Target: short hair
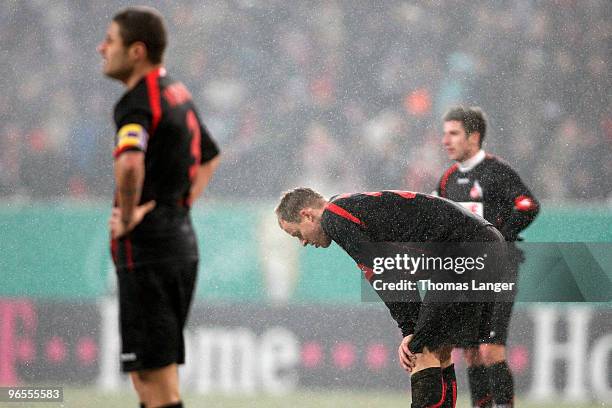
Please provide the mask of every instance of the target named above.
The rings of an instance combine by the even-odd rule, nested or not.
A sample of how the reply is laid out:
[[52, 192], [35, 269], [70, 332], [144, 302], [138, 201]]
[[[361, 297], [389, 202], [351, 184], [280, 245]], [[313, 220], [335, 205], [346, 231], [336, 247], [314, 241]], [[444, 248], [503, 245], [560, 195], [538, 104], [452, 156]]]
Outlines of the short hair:
[[457, 106], [448, 110], [445, 114], [443, 118], [444, 121], [461, 121], [467, 134], [478, 132], [480, 135], [479, 145], [481, 146], [486, 134], [487, 124], [486, 116], [480, 107], [473, 107], [465, 108], [462, 106]]
[[127, 47], [136, 42], [142, 42], [146, 46], [148, 59], [151, 63], [158, 64], [162, 62], [163, 56], [167, 43], [167, 34], [162, 15], [155, 8], [141, 6], [129, 7], [122, 10], [113, 17], [113, 21], [119, 25], [120, 33], [123, 43]]
[[309, 207], [315, 208], [319, 208], [324, 205], [325, 199], [321, 194], [309, 188], [301, 187], [287, 191], [282, 194], [280, 204], [276, 207], [275, 212], [280, 219], [289, 222], [301, 222], [300, 210]]

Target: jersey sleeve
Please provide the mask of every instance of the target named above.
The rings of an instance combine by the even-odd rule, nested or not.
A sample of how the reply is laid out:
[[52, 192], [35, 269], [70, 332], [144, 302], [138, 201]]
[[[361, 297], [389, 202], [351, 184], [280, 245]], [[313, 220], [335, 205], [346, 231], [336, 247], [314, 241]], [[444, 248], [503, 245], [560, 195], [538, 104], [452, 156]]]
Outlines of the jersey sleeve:
[[451, 166], [451, 167], [446, 170], [440, 179], [437, 186], [436, 190], [437, 196], [442, 197], [446, 197], [446, 188], [448, 181], [449, 178], [458, 168], [457, 162]]
[[152, 117], [150, 109], [146, 104], [146, 100], [139, 103], [135, 96], [120, 102], [115, 109], [115, 120], [117, 132], [115, 136], [115, 145], [113, 155], [116, 158], [126, 151], [139, 151], [146, 152], [149, 136], [147, 129], [150, 129]]
[[508, 241], [514, 241], [518, 239], [519, 233], [530, 225], [536, 217], [539, 212], [540, 205], [536, 198], [525, 185], [518, 174], [508, 166], [504, 166], [504, 168], [498, 173], [501, 174], [500, 184], [498, 188], [503, 194], [501, 198], [504, 202], [508, 209], [503, 214], [503, 218], [499, 227], [500, 231]]
[[201, 128], [201, 165], [211, 160], [215, 157], [220, 153], [219, 147], [212, 137], [209, 131], [202, 121], [198, 118]]
[[[367, 269], [372, 267], [363, 255], [363, 243], [373, 242], [364, 228], [357, 223], [358, 219], [352, 220], [326, 210], [322, 221], [323, 229], [360, 267], [360, 269]], [[420, 303], [416, 302], [384, 302], [388, 309], [392, 317], [397, 323], [404, 337], [414, 332], [420, 308]]]

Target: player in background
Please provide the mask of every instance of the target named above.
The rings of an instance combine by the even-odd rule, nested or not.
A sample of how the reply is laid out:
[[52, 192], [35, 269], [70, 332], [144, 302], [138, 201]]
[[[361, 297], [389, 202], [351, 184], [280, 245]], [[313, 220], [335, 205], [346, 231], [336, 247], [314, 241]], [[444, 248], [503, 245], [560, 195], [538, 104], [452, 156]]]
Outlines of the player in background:
[[[298, 188], [285, 193], [275, 211], [281, 228], [304, 245], [327, 248], [333, 240], [356, 261], [371, 284], [373, 276], [372, 265], [368, 265], [363, 244], [370, 242], [504, 242], [502, 235], [485, 220], [475, 216], [453, 202], [428, 195], [404, 191], [387, 191], [339, 195], [327, 201], [318, 193], [308, 188]], [[472, 344], [476, 339], [480, 321], [481, 303], [428, 303], [426, 298], [421, 305], [420, 301], [385, 302], [401, 331], [403, 338], [398, 349], [400, 365], [407, 371], [411, 372], [412, 408], [429, 407], [454, 408], [456, 401], [456, 384], [454, 367], [451, 362], [450, 353], [455, 345]]]
[[170, 78], [163, 67], [163, 55], [166, 45], [166, 31], [162, 17], [155, 9], [144, 7], [133, 7], [122, 10], [114, 16], [98, 49], [103, 59], [104, 75], [123, 83], [127, 89], [115, 107], [114, 116], [117, 132], [115, 136], [114, 167], [116, 189], [115, 202], [110, 221], [111, 249], [117, 273], [119, 291], [122, 371], [128, 372], [139, 398], [141, 407], [182, 407], [179, 390], [178, 365], [184, 363], [184, 345], [183, 332], [191, 302], [198, 268], [198, 248], [189, 213], [191, 204], [203, 192], [218, 164], [218, 148], [201, 122], [190, 95], [184, 85]]
[[[483, 150], [482, 145], [487, 129], [487, 120], [481, 109], [477, 107], [466, 108], [459, 106], [449, 110], [443, 117], [443, 134], [442, 143], [448, 155], [455, 163], [443, 174], [437, 189], [438, 195], [459, 203], [474, 213], [484, 218], [495, 226], [503, 235], [506, 241], [513, 242], [519, 240], [519, 233], [534, 220], [539, 210], [539, 203], [522, 181], [518, 174], [505, 162]], [[509, 302], [487, 303], [483, 311], [483, 319], [480, 336], [480, 345], [464, 349], [473, 407], [512, 407], [514, 395], [512, 374], [506, 362], [506, 343], [513, 303]], [[523, 254], [512, 244], [511, 249], [514, 260], [510, 262], [516, 273]]]

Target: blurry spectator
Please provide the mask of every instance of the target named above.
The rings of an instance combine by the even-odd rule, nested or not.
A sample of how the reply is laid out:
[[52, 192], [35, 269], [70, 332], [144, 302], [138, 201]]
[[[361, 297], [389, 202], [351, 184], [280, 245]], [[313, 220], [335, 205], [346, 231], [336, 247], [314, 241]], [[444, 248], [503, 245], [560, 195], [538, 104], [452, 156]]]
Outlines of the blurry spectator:
[[[223, 197], [274, 197], [297, 182], [300, 173], [323, 188], [356, 191], [374, 188], [407, 188], [431, 192], [437, 175], [447, 164], [437, 147], [439, 115], [453, 102], [482, 106], [492, 118], [490, 148], [514, 164], [538, 197], [562, 200], [612, 199], [612, 87], [609, 56], [612, 14], [611, 1], [499, 2], [458, 0], [449, 8], [430, 1], [372, 3], [346, 0], [302, 2], [189, 1], [157, 4], [169, 18], [171, 65], [167, 68], [186, 80], [207, 124], [228, 155], [208, 194]], [[111, 83], [98, 79], [100, 66], [94, 49], [104, 26], [84, 25], [82, 21], [101, 21], [122, 3], [77, 2], [57, 1], [42, 9], [38, 0], [0, 3], [0, 33], [3, 45], [0, 109], [0, 196], [27, 194], [39, 199], [61, 198], [68, 194], [81, 198], [109, 197], [112, 190], [107, 177], [112, 165], [111, 149], [113, 134], [110, 106], [123, 90]], [[321, 167], [313, 166], [313, 154], [325, 159]], [[296, 163], [294, 170], [285, 171], [287, 162]]]

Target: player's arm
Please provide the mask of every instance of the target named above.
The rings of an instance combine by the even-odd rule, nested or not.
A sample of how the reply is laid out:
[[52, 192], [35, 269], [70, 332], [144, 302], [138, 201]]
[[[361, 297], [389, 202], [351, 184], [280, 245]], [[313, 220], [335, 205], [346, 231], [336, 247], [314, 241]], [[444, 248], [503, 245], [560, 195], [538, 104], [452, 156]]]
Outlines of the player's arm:
[[392, 317], [397, 323], [401, 331], [403, 338], [414, 333], [414, 330], [420, 309], [421, 302], [384, 302], [389, 309], [389, 310]]
[[213, 175], [219, 164], [220, 160], [220, 156], [218, 155], [212, 159], [204, 164], [200, 165], [197, 172], [190, 191], [190, 202], [193, 203], [197, 198], [201, 196], [206, 187], [209, 183]]
[[128, 123], [120, 128], [117, 134], [117, 141], [114, 153], [115, 160], [114, 167], [117, 207], [113, 209], [110, 222], [112, 238], [118, 238], [126, 234], [142, 221], [143, 216], [154, 208], [155, 202], [150, 202], [139, 206], [145, 174], [145, 166], [144, 162], [146, 145], [148, 136], [144, 127], [137, 123]]
[[[336, 214], [327, 214], [323, 222], [325, 231], [332, 237], [334, 241], [344, 249], [357, 263], [368, 268], [372, 268], [371, 262], [362, 255], [366, 252], [363, 247], [364, 243], [373, 242], [363, 227], [353, 221], [342, 217]], [[384, 302], [388, 309], [392, 317], [397, 323], [401, 331], [403, 336], [412, 335], [417, 320], [420, 307], [420, 302]]]
[[525, 185], [518, 174], [508, 166], [501, 172], [502, 176], [500, 188], [504, 195], [502, 198], [505, 204], [510, 210], [505, 212], [505, 218], [499, 229], [506, 239], [512, 241], [516, 240], [520, 232], [529, 226], [539, 213], [540, 205], [536, 198]]
[[200, 143], [200, 151], [201, 163], [192, 182], [192, 184], [189, 195], [189, 203], [193, 203], [198, 198], [199, 198], [209, 183], [220, 162], [220, 153], [217, 145], [206, 128], [198, 118], [200, 124], [200, 132], [201, 136]]
[[118, 207], [121, 212], [121, 221], [126, 226], [130, 224], [134, 215], [134, 211], [138, 205], [141, 195], [145, 172], [144, 159], [144, 152], [140, 151], [126, 151], [115, 160], [114, 169], [117, 194]]

